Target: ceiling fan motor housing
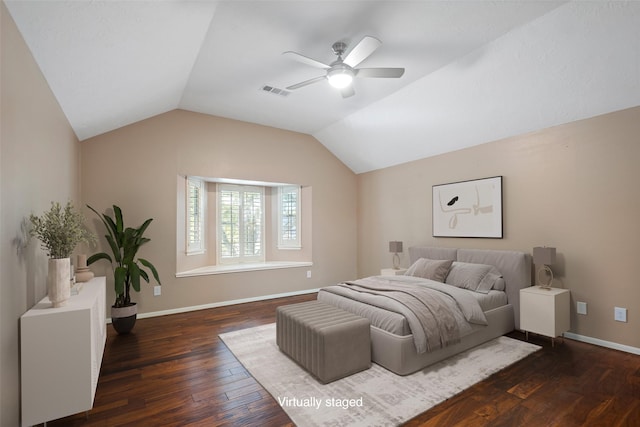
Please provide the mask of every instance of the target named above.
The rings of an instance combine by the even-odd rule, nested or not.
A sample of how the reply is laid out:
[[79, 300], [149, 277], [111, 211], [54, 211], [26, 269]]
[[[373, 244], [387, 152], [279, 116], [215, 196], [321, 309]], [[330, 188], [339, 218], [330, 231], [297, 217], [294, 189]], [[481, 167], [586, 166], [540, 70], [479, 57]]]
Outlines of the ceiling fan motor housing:
[[336, 42], [332, 45], [332, 49], [334, 53], [335, 54], [340, 57], [341, 57], [344, 52], [346, 49], [347, 45], [343, 42]]

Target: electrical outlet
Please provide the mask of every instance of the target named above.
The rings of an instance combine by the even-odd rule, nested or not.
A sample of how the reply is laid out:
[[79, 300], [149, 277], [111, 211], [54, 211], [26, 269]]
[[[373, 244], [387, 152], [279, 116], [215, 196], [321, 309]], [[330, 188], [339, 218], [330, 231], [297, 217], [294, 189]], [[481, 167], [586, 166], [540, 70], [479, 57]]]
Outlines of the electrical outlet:
[[312, 276], [311, 270], [309, 270], [306, 272], [306, 276], [309, 280]]
[[627, 322], [627, 310], [626, 308], [614, 307], [614, 320], [616, 321], [623, 322]]
[[157, 285], [155, 286], [154, 287], [154, 296], [160, 296], [161, 294], [161, 286]]
[[586, 315], [587, 315], [587, 303], [585, 302], [577, 302], [576, 305], [576, 310], [577, 314]]

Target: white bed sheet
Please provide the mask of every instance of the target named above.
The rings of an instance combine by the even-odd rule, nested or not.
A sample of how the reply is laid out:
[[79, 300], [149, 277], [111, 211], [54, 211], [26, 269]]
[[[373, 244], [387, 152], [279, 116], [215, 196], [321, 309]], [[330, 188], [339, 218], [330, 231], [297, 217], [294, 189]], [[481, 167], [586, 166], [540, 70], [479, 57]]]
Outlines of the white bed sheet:
[[489, 293], [485, 294], [472, 291], [469, 291], [477, 300], [480, 306], [484, 312], [488, 311], [507, 304], [507, 294], [503, 291], [490, 290]]

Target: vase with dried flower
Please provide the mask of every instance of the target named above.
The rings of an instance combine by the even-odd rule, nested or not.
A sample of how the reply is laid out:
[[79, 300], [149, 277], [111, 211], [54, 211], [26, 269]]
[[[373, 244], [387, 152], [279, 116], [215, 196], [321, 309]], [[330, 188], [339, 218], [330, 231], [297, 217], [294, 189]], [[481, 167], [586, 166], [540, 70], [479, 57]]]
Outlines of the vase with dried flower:
[[51, 209], [39, 217], [32, 214], [30, 218], [32, 228], [30, 233], [41, 241], [42, 247], [49, 257], [47, 279], [47, 294], [54, 308], [61, 307], [65, 305], [70, 296], [70, 280], [71, 276], [70, 257], [77, 245], [82, 242], [91, 243], [95, 242], [95, 236], [84, 227], [84, 217], [80, 212], [76, 211], [72, 203], [68, 202], [64, 209], [58, 202], [51, 202]]

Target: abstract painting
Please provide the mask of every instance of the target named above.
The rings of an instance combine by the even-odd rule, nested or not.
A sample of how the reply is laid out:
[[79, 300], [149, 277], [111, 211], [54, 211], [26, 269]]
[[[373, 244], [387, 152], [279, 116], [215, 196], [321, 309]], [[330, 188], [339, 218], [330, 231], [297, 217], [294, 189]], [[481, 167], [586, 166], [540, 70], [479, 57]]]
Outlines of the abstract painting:
[[432, 205], [433, 237], [465, 237], [488, 238], [503, 238], [502, 205], [502, 176], [437, 185], [432, 186]]

